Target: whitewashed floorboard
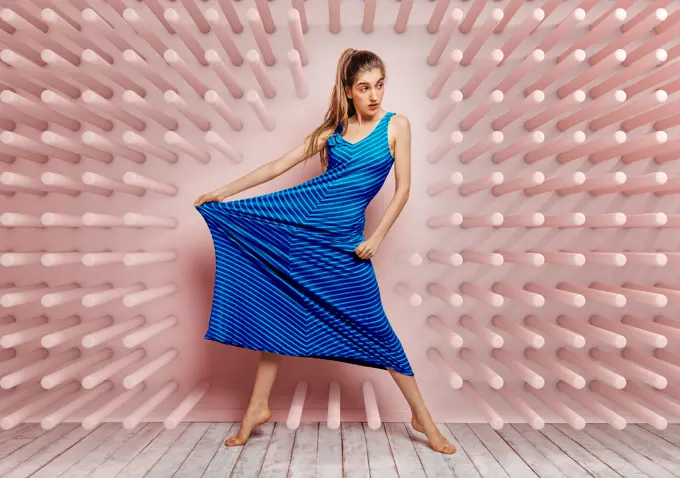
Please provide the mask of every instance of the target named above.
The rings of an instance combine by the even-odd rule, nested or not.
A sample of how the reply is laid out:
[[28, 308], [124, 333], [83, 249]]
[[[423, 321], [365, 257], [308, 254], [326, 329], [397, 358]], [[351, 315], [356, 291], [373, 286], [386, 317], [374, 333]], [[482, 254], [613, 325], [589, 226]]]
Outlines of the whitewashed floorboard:
[[51, 430], [42, 430], [39, 424], [20, 425], [0, 434], [0, 477], [5, 478], [74, 478], [78, 477], [107, 478], [223, 478], [227, 477], [292, 478], [537, 478], [680, 478], [680, 425], [670, 425], [664, 430], [657, 430], [643, 424], [629, 424], [622, 432], [603, 424], [590, 424], [583, 430], [576, 430], [565, 424], [547, 424], [542, 430], [535, 430], [526, 424], [507, 424], [498, 432], [486, 424], [437, 424], [442, 433], [457, 447], [457, 454], [445, 455], [431, 451], [425, 435], [415, 431], [410, 423], [383, 423], [379, 429], [371, 430], [366, 423], [342, 423], [338, 430], [329, 430], [325, 423], [303, 422], [297, 430], [289, 430], [283, 422], [271, 422], [255, 428], [247, 444], [240, 447], [227, 447], [222, 444], [228, 435], [238, 432], [240, 423], [180, 423], [175, 429], [165, 429], [162, 423], [143, 423], [130, 431], [115, 423], [104, 423], [92, 430], [85, 430], [77, 423], [63, 423]]

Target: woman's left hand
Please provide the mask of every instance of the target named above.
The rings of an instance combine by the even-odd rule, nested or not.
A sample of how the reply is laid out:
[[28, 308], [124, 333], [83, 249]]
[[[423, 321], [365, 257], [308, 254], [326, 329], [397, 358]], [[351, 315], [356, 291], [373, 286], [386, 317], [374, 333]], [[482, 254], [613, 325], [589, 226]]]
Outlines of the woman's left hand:
[[369, 259], [375, 255], [382, 241], [381, 239], [375, 237], [371, 237], [360, 244], [355, 248], [355, 252], [360, 258], [365, 259]]

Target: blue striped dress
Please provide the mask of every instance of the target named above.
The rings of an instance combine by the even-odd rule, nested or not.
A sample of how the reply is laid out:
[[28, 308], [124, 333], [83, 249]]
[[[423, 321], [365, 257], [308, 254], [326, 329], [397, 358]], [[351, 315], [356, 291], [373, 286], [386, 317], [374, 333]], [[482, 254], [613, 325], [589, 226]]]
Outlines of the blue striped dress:
[[206, 221], [214, 243], [216, 262], [215, 283], [209, 325], [204, 338], [233, 346], [285, 355], [332, 360], [381, 369], [389, 368], [406, 375], [414, 374], [403, 348], [385, 314], [376, 277], [371, 260], [359, 258], [353, 250], [364, 240], [365, 210], [382, 186], [395, 161], [389, 147], [387, 128], [393, 112], [387, 112], [367, 137], [353, 143], [343, 139], [341, 123], [327, 141], [328, 167], [324, 173], [296, 186], [254, 197], [229, 201], [204, 203], [196, 208]]

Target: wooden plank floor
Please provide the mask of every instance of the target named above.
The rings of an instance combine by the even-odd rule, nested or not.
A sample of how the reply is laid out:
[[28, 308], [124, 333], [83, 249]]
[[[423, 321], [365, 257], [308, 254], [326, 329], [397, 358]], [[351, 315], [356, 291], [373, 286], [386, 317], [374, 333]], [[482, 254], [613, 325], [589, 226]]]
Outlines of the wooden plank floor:
[[642, 477], [661, 478], [680, 477], [680, 425], [671, 425], [663, 432], [644, 425], [629, 424], [625, 430], [617, 431], [607, 425], [591, 424], [579, 432], [567, 425], [547, 424], [543, 430], [538, 431], [525, 424], [507, 424], [499, 432], [484, 424], [438, 424], [439, 428], [459, 450], [454, 456], [433, 453], [426, 443], [425, 436], [414, 431], [409, 423], [385, 423], [376, 431], [361, 423], [343, 423], [339, 430], [330, 430], [322, 423], [303, 423], [298, 430], [288, 430], [284, 423], [268, 423], [255, 429], [248, 443], [242, 447], [224, 447], [223, 442], [227, 435], [237, 432], [239, 423], [183, 423], [175, 429], [167, 430], [159, 423], [142, 423], [134, 430], [127, 430], [119, 424], [105, 423], [93, 430], [85, 430], [79, 424], [67, 423], [45, 431], [37, 424], [24, 424], [0, 433], [0, 474], [3, 478], [38, 477], [46, 478], [173, 477], [310, 477], [333, 478], [393, 477], [576, 478]]

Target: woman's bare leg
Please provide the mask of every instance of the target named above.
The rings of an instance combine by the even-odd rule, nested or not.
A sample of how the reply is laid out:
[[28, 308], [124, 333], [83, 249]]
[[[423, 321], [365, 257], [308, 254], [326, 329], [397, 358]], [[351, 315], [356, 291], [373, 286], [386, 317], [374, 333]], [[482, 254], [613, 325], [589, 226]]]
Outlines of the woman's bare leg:
[[270, 393], [276, 377], [279, 364], [283, 356], [281, 355], [268, 352], [261, 352], [260, 359], [257, 369], [255, 381], [249, 405], [244, 415], [238, 434], [235, 436], [229, 436], [225, 442], [225, 445], [230, 446], [242, 445], [246, 443], [251, 432], [254, 426], [264, 423], [271, 417], [271, 411], [268, 406], [269, 402]]
[[430, 443], [431, 448], [435, 451], [447, 454], [455, 453], [456, 449], [444, 436], [437, 427], [425, 405], [414, 376], [410, 376], [399, 373], [389, 368], [387, 368], [406, 399], [412, 411], [412, 426], [417, 431], [426, 434]]

